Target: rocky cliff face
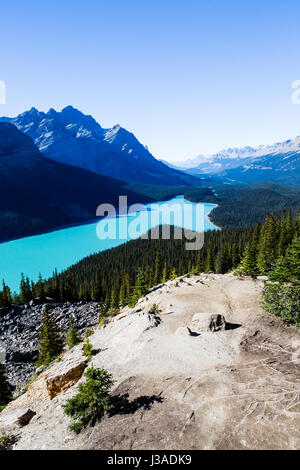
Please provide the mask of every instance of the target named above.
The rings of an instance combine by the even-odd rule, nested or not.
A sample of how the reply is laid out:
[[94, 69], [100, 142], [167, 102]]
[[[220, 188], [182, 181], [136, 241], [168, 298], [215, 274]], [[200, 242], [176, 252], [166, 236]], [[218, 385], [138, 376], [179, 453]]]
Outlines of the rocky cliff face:
[[[69, 420], [63, 413], [62, 404], [76, 394], [78, 384], [85, 380], [82, 374], [86, 366], [81, 344], [67, 352], [63, 358], [41, 374], [30, 386], [27, 392], [7, 406], [0, 416], [0, 428], [5, 429], [16, 437], [15, 449], [284, 449], [298, 449], [300, 444], [299, 391], [300, 369], [300, 337], [298, 331], [266, 316], [260, 306], [260, 290], [263, 283], [244, 278], [240, 279], [230, 275], [182, 276], [153, 289], [132, 309], [126, 308], [108, 324], [96, 330], [90, 339], [96, 351], [91, 363], [94, 367], [104, 367], [112, 373], [116, 381], [113, 393], [118, 396], [120, 405], [99, 422], [76, 435], [68, 430]], [[160, 313], [151, 314], [151, 305], [158, 304]]]

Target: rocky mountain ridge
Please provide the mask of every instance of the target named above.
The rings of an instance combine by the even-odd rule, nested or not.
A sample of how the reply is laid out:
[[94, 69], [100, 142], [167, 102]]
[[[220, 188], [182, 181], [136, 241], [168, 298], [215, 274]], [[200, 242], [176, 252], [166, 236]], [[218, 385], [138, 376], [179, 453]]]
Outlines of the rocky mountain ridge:
[[185, 171], [189, 174], [201, 177], [205, 176], [209, 174], [219, 179], [228, 183], [233, 182], [246, 184], [265, 181], [277, 181], [290, 184], [300, 184], [300, 136], [283, 142], [279, 142], [272, 145], [262, 145], [258, 147], [252, 147], [248, 146], [240, 148], [235, 147], [222, 150], [215, 154], [206, 156], [200, 155], [194, 159], [179, 163], [176, 167]]
[[109, 129], [102, 128], [92, 116], [86, 115], [71, 106], [67, 106], [60, 113], [51, 108], [47, 113], [41, 112], [34, 107], [14, 118], [0, 117], [0, 122], [9, 122], [17, 127], [21, 131], [32, 138], [35, 144], [44, 155], [54, 161], [82, 168], [129, 182], [152, 184], [187, 185], [199, 186], [200, 182], [195, 178], [175, 169], [171, 169], [160, 161], [156, 160], [146, 147], [140, 143], [134, 135], [119, 125], [116, 125]]

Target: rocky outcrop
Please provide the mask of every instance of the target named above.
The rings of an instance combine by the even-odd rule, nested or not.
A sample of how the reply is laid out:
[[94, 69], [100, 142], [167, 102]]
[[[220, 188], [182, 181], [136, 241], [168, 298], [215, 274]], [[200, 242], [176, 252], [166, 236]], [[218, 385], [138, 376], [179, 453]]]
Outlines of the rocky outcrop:
[[85, 369], [87, 365], [87, 361], [81, 357], [76, 358], [70, 357], [65, 359], [62, 363], [57, 363], [51, 368], [49, 373], [45, 373], [45, 377], [47, 390], [49, 396], [51, 400], [55, 397], [63, 393], [68, 389], [77, 383], [82, 376]]
[[[60, 361], [41, 372], [25, 394], [9, 404], [0, 415], [0, 430], [11, 412], [18, 410], [31, 410], [36, 413], [26, 426], [16, 425], [14, 449], [93, 449], [97, 450], [176, 449], [194, 450], [201, 449], [294, 449], [300, 448], [299, 387], [300, 374], [299, 361], [299, 331], [265, 315], [260, 305], [260, 283], [249, 279], [239, 279], [230, 275], [202, 275], [178, 280], [174, 284], [167, 283], [148, 294], [135, 309], [126, 308], [105, 325], [96, 329], [90, 340], [95, 352], [89, 365], [110, 371], [116, 382], [112, 392], [116, 397], [114, 409], [101, 420], [77, 435], [69, 430], [70, 419], [63, 412], [62, 405], [77, 393], [79, 383], [85, 380], [84, 375], [75, 383], [81, 373], [83, 359], [80, 345], [67, 352]], [[206, 330], [196, 334], [191, 328], [196, 311], [205, 318], [207, 312], [217, 312], [222, 318], [214, 318], [205, 324]], [[159, 306], [158, 321], [149, 314], [154, 304]], [[224, 318], [228, 321], [228, 328], [224, 329]], [[176, 334], [180, 328], [185, 334]], [[207, 328], [222, 329], [216, 332]]]

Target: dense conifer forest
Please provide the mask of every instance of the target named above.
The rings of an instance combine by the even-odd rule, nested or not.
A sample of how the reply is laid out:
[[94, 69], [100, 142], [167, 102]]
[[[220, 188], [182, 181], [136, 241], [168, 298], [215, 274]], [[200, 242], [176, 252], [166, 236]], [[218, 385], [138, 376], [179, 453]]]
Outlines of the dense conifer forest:
[[290, 212], [280, 215], [268, 215], [263, 223], [247, 228], [225, 229], [221, 231], [210, 231], [205, 233], [204, 247], [198, 251], [187, 251], [185, 247], [186, 239], [154, 240], [137, 239], [112, 249], [88, 257], [61, 273], [55, 272], [50, 279], [40, 279], [35, 284], [23, 276], [21, 282], [19, 295], [14, 297], [4, 282], [0, 294], [0, 304], [4, 306], [16, 301], [25, 303], [37, 297], [43, 300], [47, 297], [59, 302], [67, 301], [94, 300], [99, 301], [104, 314], [113, 314], [126, 304], [133, 305], [151, 287], [186, 273], [212, 272], [225, 273], [234, 270], [242, 274], [254, 276], [265, 274], [270, 276], [279, 269], [277, 263], [282, 263], [292, 246], [295, 251], [295, 241], [299, 235], [299, 221]]
[[221, 185], [215, 187], [218, 200], [218, 207], [212, 212], [210, 217], [213, 223], [222, 228], [243, 227], [254, 225], [257, 221], [262, 223], [267, 213], [281, 213], [285, 210], [291, 210], [293, 215], [300, 211], [300, 190], [299, 186], [285, 185], [280, 183], [268, 182], [263, 183], [258, 183], [243, 187]]

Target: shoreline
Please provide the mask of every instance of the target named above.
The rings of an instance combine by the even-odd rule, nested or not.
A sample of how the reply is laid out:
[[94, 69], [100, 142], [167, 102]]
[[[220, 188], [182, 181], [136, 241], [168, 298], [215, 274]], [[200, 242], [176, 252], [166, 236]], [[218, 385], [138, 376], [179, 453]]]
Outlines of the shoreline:
[[[0, 245], [4, 243], [8, 243], [29, 238], [33, 238], [33, 237], [45, 235], [54, 232], [76, 227], [94, 224], [94, 223], [98, 223], [101, 219], [100, 217], [97, 218], [84, 220], [80, 222], [80, 221], [64, 225], [60, 225], [52, 228], [47, 229], [44, 231], [29, 235], [22, 236], [15, 238], [8, 238], [0, 241]], [[203, 204], [216, 206], [209, 212], [211, 213], [215, 208], [219, 206], [218, 204], [207, 202], [194, 202], [186, 200], [189, 202], [196, 204]], [[206, 216], [207, 219], [212, 225], [221, 230], [222, 229], [211, 221], [208, 213]], [[145, 205], [146, 206], [151, 204], [155, 204], [162, 203], [168, 201], [152, 201]], [[184, 196], [174, 196], [174, 198], [179, 197], [185, 197]], [[119, 216], [118, 211], [116, 211], [116, 215]], [[127, 211], [128, 209], [130, 206], [128, 206]]]
[[[87, 220], [87, 221], [70, 224], [44, 232], [39, 235], [32, 235], [0, 243], [0, 247], [4, 255], [3, 271], [2, 276], [6, 281], [8, 286], [15, 292], [19, 293], [19, 273], [23, 273], [31, 279], [36, 281], [38, 271], [42, 273], [44, 278], [48, 278], [56, 268], [58, 272], [60, 272], [90, 255], [98, 252], [108, 250], [130, 241], [132, 237], [129, 239], [119, 240], [118, 243], [109, 244], [100, 244], [90, 240], [89, 248], [86, 248], [84, 241], [84, 234], [96, 231], [98, 224], [107, 217], [105, 216]], [[205, 231], [219, 230], [208, 218], [209, 213], [218, 205], [211, 203], [198, 202], [193, 204], [200, 205], [204, 208], [206, 220], [209, 221], [209, 227], [203, 227]], [[37, 252], [40, 252], [41, 248], [48, 253], [38, 259], [38, 266], [39, 268], [37, 272], [32, 261], [36, 262]], [[68, 248], [69, 242], [66, 246], [66, 240], [70, 240], [70, 246], [72, 245], [71, 240], [75, 240], [75, 245], [78, 249], [71, 254]], [[19, 264], [17, 253], [22, 252], [22, 258]], [[169, 226], [176, 226], [176, 221], [170, 220]], [[144, 209], [151, 211], [151, 203]], [[116, 218], [122, 217], [122, 213], [118, 211]], [[160, 201], [161, 205], [166, 205], [167, 201]], [[158, 225], [163, 225], [163, 221], [160, 219]], [[150, 220], [148, 220], [147, 227], [149, 227]], [[57, 238], [59, 242], [57, 251]], [[151, 229], [154, 224], [150, 223]]]
[[[208, 221], [210, 223], [219, 230], [222, 230], [222, 227], [217, 226], [211, 219], [210, 216], [211, 212], [215, 209], [211, 209], [213, 210], [209, 212], [206, 216], [206, 218]], [[219, 204], [215, 204], [215, 208], [220, 206], [219, 205]]]

